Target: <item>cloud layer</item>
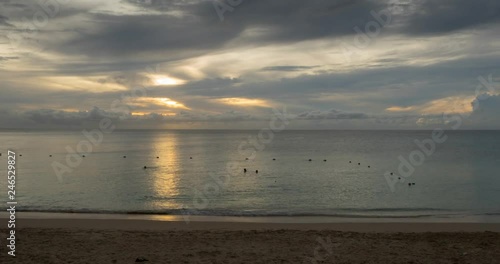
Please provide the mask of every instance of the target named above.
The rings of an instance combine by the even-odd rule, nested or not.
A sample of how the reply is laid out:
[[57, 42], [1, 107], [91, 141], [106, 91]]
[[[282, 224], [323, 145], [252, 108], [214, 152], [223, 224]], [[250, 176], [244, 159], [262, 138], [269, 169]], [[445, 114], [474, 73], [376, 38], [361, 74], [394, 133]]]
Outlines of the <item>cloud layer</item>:
[[[124, 127], [185, 128], [257, 128], [272, 116], [273, 110], [286, 107], [297, 128], [413, 129], [445, 124], [440, 120], [443, 113], [461, 114], [467, 117], [466, 129], [500, 128], [500, 121], [495, 116], [499, 109], [500, 73], [498, 62], [500, 55], [500, 2], [493, 0], [445, 0], [441, 1], [421, 0], [335, 0], [331, 1], [311, 0], [243, 1], [239, 4], [219, 0], [227, 9], [217, 10], [213, 0], [172, 0], [46, 1], [0, 1], [0, 77], [3, 82], [0, 88], [0, 128], [23, 127], [80, 127], [94, 124], [96, 119], [108, 116]], [[492, 76], [485, 95], [477, 94], [477, 87], [484, 84], [477, 78]]]

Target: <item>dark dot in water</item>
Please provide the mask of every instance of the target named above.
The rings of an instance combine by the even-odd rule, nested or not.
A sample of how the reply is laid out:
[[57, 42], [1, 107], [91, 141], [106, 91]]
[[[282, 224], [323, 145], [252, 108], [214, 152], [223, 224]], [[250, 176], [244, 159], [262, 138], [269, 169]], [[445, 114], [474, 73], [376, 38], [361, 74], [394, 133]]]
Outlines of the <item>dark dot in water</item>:
[[243, 171], [244, 171], [245, 174], [247, 171], [247, 169], [245, 167]]
[[349, 161], [349, 163], [352, 163], [352, 161]]
[[49, 157], [52, 157], [52, 155], [49, 155]]
[[246, 160], [249, 160], [247, 157]]
[[192, 159], [192, 157], [189, 158]]
[[21, 157], [22, 157], [22, 154], [18, 155]]
[[393, 175], [392, 171], [390, 174], [391, 175]]
[[408, 183], [409, 186], [411, 186], [411, 183]]
[[324, 162], [328, 161], [326, 160], [325, 158]]
[[85, 155], [82, 155], [82, 157], [85, 157]]
[[358, 163], [358, 165], [361, 165], [361, 163]]
[[368, 166], [368, 168], [371, 168], [371, 166]]
[[126, 156], [123, 156], [123, 158], [126, 158]]
[[312, 161], [312, 159], [309, 159], [309, 161]]
[[146, 166], [142, 167], [145, 169], [148, 167]]
[[273, 158], [273, 162], [274, 161], [277, 159]]
[[155, 157], [158, 159], [159, 159], [159, 157]]
[[257, 175], [259, 172], [257, 169], [256, 171]]

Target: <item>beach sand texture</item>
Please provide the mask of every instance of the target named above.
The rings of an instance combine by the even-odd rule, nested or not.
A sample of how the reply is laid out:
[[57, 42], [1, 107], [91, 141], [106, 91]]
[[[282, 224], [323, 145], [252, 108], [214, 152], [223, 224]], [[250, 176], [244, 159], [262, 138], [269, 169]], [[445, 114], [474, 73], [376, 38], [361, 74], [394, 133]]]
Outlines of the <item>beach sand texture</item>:
[[[310, 224], [280, 225], [237, 223], [195, 223], [181, 228], [177, 223], [152, 221], [86, 220], [43, 220], [24, 220], [23, 227], [18, 229], [17, 258], [8, 257], [5, 249], [0, 252], [0, 263], [136, 263], [136, 258], [146, 258], [148, 263], [482, 263], [500, 263], [500, 232], [473, 232], [479, 230], [498, 230], [498, 224], [487, 225], [481, 224], [452, 224], [448, 229], [446, 224], [399, 224], [391, 231], [390, 224]], [[6, 241], [5, 229], [2, 228], [0, 240]], [[434, 232], [417, 232], [428, 229]], [[468, 232], [452, 232], [462, 229]], [[354, 232], [345, 230], [359, 230], [364, 232]]]

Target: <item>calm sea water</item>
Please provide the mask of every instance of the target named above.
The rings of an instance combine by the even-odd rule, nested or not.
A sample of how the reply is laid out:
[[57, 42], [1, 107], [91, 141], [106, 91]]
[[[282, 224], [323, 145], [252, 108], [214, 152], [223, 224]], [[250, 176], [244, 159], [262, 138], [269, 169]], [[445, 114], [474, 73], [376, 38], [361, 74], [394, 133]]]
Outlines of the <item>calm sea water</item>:
[[[500, 215], [500, 131], [464, 131], [446, 132], [447, 141], [437, 145], [435, 153], [426, 157], [422, 165], [416, 166], [413, 174], [391, 191], [384, 176], [384, 172], [394, 172], [398, 177], [399, 155], [407, 158], [411, 152], [419, 149], [413, 141], [431, 138], [431, 131], [282, 131], [252, 155], [252, 145], [247, 143], [249, 138], [257, 138], [258, 131], [118, 131], [104, 136], [103, 141], [82, 158], [81, 163], [62, 176], [60, 182], [53, 168], [54, 161], [66, 165], [67, 145], [75, 150], [79, 142], [86, 139], [81, 132], [41, 131], [34, 132], [0, 131], [0, 174], [1, 198], [6, 202], [7, 150], [11, 149], [17, 152], [17, 186], [18, 211], [122, 213], [188, 214], [207, 215], [324, 215], [352, 217], [417, 217], [428, 216], [451, 217], [467, 215]], [[407, 182], [416, 183], [410, 187]]]

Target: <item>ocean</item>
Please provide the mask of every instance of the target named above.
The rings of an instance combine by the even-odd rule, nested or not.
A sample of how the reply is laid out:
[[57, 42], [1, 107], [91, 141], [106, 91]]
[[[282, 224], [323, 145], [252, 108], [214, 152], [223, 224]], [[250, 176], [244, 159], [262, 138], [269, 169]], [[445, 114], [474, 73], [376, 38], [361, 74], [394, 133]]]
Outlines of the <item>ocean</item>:
[[366, 218], [390, 217], [399, 218], [489, 216], [500, 215], [500, 131], [445, 131], [440, 135], [444, 142], [433, 141], [433, 131], [285, 131], [274, 133], [261, 133], [257, 131], [177, 130], [133, 130], [115, 131], [91, 142], [81, 131], [29, 131], [1, 130], [0, 135], [0, 198], [7, 202], [7, 153], [9, 149], [16, 153], [16, 187], [17, 210], [27, 212], [60, 212], [87, 213], [231, 216], [323, 216]]

